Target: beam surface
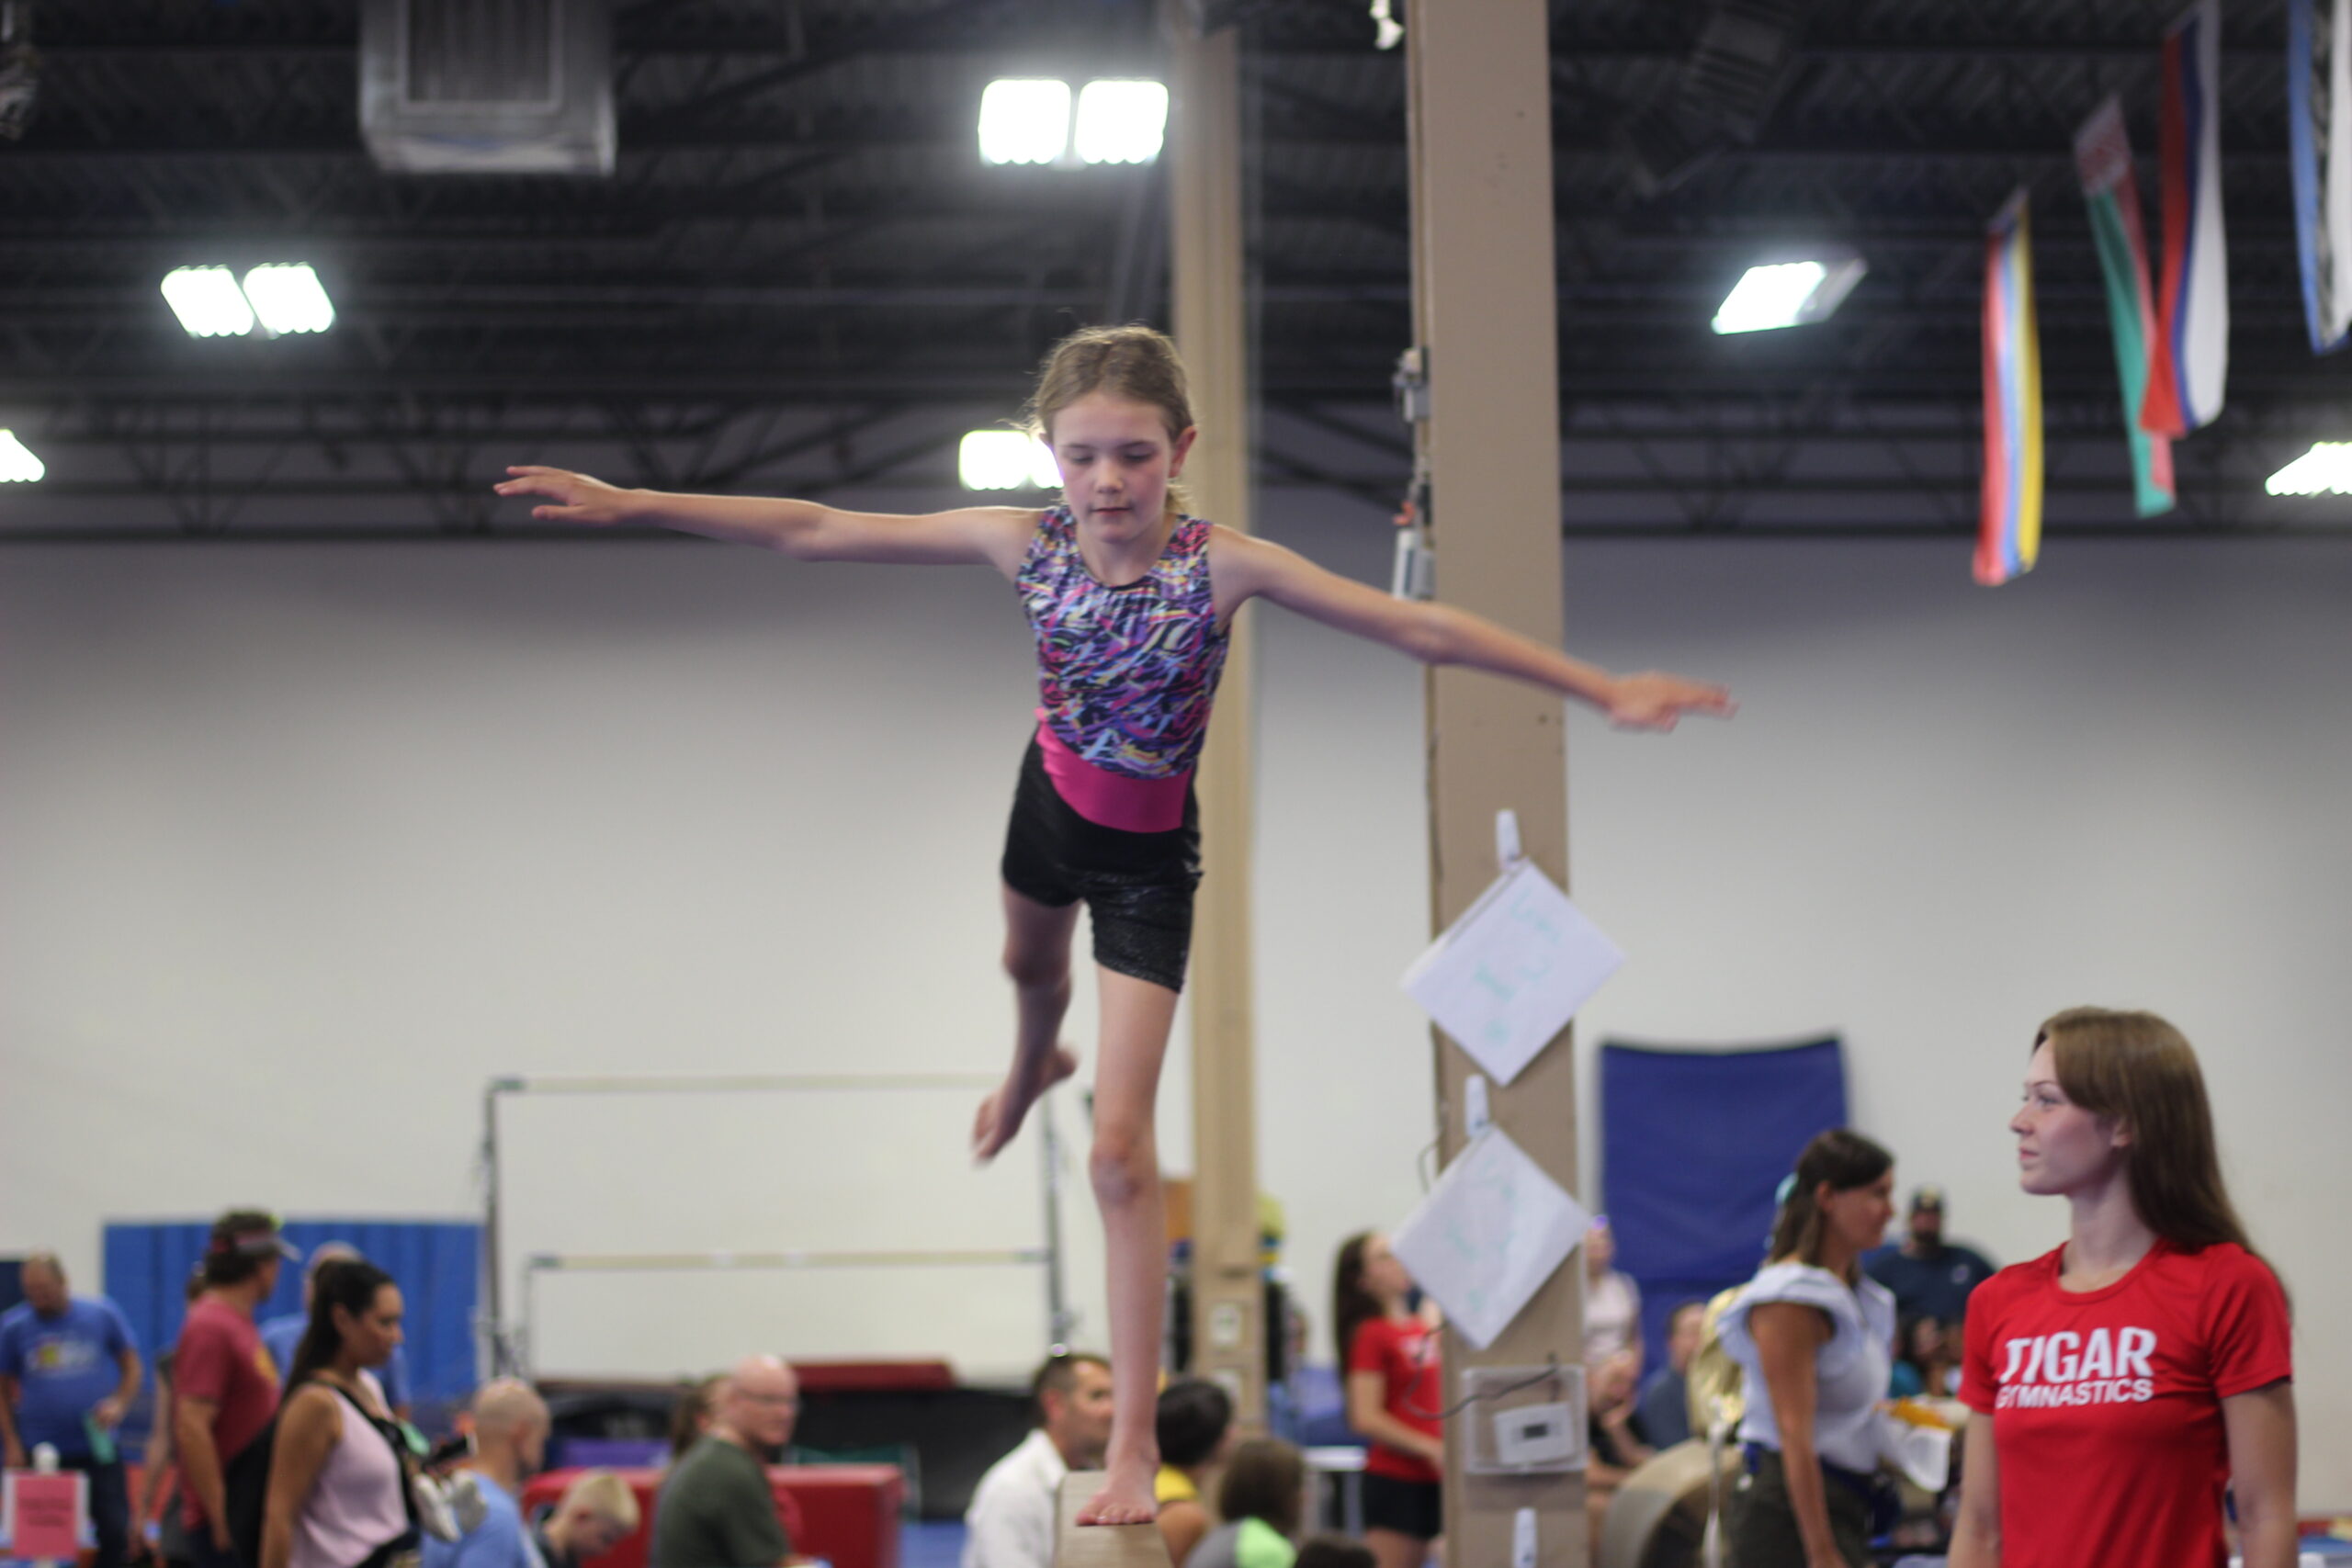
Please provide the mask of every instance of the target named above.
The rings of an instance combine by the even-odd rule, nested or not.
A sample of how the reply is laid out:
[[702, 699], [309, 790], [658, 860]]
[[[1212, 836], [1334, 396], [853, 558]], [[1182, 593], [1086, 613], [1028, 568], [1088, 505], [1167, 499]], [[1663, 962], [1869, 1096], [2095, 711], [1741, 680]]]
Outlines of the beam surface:
[[1061, 1481], [1057, 1498], [1057, 1528], [1053, 1568], [1172, 1568], [1168, 1549], [1157, 1525], [1111, 1526], [1080, 1526], [1075, 1522], [1080, 1508], [1105, 1483], [1105, 1472], [1071, 1472]]

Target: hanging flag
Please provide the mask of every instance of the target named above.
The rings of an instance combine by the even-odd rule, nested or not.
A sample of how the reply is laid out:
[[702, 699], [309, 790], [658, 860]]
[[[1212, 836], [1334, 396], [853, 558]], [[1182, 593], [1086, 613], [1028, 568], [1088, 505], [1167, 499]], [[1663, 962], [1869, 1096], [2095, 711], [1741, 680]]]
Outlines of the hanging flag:
[[2032, 287], [2028, 192], [2020, 186], [1988, 226], [1983, 323], [1984, 454], [1980, 508], [1980, 536], [1974, 561], [1975, 580], [1984, 585], [1998, 585], [2031, 569], [2039, 551], [2043, 491], [2041, 373]]
[[2159, 332], [2139, 422], [2146, 430], [2177, 438], [2213, 421], [2222, 405], [2228, 351], [2228, 300], [2219, 152], [2219, 0], [2199, 0], [2170, 29], [2163, 41], [2160, 143], [2164, 250]]
[[2289, 26], [2288, 63], [2291, 172], [2300, 262], [2308, 328], [2314, 354], [2326, 354], [2343, 346], [2352, 333], [2352, 0], [2288, 0]]
[[2127, 132], [2120, 100], [2110, 96], [2079, 130], [2074, 150], [2100, 260], [2121, 393], [2123, 414], [2133, 474], [2136, 513], [2143, 518], [2166, 512], [2176, 504], [2170, 440], [2142, 429], [2138, 419], [2148, 384], [2149, 355], [2157, 334], [2144, 233]]

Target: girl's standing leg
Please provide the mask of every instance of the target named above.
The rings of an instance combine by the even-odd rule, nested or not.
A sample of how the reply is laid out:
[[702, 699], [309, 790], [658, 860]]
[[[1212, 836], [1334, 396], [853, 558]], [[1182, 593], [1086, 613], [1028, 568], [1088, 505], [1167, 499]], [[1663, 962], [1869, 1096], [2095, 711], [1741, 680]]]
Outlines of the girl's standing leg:
[[1156, 1517], [1153, 1484], [1159, 1463], [1154, 1427], [1163, 1324], [1167, 1247], [1155, 1125], [1156, 1092], [1178, 998], [1168, 987], [1103, 968], [1100, 971], [1102, 1032], [1094, 1094], [1094, 1135], [1089, 1170], [1105, 1227], [1114, 1416], [1106, 1457], [1107, 1483], [1078, 1516], [1080, 1524], [1137, 1524]]
[[1058, 1032], [1071, 998], [1070, 953], [1079, 908], [1076, 903], [1057, 908], [1036, 901], [1006, 886], [1001, 890], [1008, 933], [1002, 962], [1016, 991], [1016, 1040], [1006, 1083], [984, 1100], [976, 1118], [973, 1138], [976, 1157], [989, 1159], [1013, 1138], [1032, 1104], [1048, 1089], [1075, 1071], [1075, 1056], [1058, 1043]]

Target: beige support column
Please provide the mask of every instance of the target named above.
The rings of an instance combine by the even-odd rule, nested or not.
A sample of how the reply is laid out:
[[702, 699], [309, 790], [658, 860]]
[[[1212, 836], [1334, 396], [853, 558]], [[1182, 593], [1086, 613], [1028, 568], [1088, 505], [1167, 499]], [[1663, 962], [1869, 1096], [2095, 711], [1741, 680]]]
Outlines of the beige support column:
[[[1194, 1371], [1227, 1384], [1246, 1430], [1261, 1429], [1265, 1413], [1263, 1295], [1259, 1263], [1251, 945], [1252, 734], [1252, 640], [1246, 619], [1236, 626], [1198, 780], [1204, 861], [1190, 974], [1194, 1125], [1193, 1344]], [[1169, 161], [1173, 336], [1187, 366], [1198, 437], [1183, 476], [1193, 513], [1241, 532], [1250, 532], [1250, 452], [1238, 37], [1230, 28], [1203, 39], [1194, 32], [1185, 0], [1166, 0], [1162, 13], [1170, 46]]]
[[[1415, 317], [1430, 378], [1430, 416], [1418, 434], [1430, 471], [1437, 596], [1555, 647], [1562, 640], [1553, 194], [1546, 17], [1543, 0], [1416, 0], [1408, 8], [1408, 123]], [[1498, 808], [1517, 811], [1525, 851], [1550, 876], [1566, 882], [1563, 700], [1536, 690], [1460, 671], [1439, 670], [1428, 679], [1433, 930], [1452, 922], [1497, 875], [1494, 821]], [[1583, 1476], [1502, 1477], [1464, 1473], [1469, 1425], [1491, 1410], [1476, 1404], [1448, 1423], [1445, 1509], [1448, 1562], [1483, 1568], [1509, 1568], [1517, 1512], [1536, 1511], [1538, 1560], [1548, 1568], [1579, 1568], [1589, 1560]], [[1572, 1053], [1566, 1033], [1491, 1101], [1496, 1122], [1566, 1188], [1577, 1188]], [[1572, 1258], [1488, 1351], [1475, 1352], [1450, 1332], [1445, 1341], [1447, 1404], [1459, 1401], [1467, 1367], [1576, 1364], [1581, 1346], [1581, 1271]], [[1471, 1060], [1441, 1035], [1436, 1043], [1441, 1151], [1451, 1161], [1464, 1142], [1462, 1109]]]

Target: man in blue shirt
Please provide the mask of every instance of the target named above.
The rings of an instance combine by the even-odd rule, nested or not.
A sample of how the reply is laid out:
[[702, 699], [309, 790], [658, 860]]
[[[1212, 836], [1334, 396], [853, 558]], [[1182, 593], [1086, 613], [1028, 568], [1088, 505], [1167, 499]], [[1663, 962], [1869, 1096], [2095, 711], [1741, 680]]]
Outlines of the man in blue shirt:
[[548, 1406], [527, 1384], [512, 1378], [496, 1380], [478, 1390], [470, 1404], [475, 1451], [464, 1463], [475, 1475], [485, 1510], [482, 1520], [453, 1543], [428, 1535], [423, 1544], [423, 1568], [545, 1568], [520, 1512], [519, 1498], [526, 1481], [541, 1467], [551, 1427]]
[[124, 1465], [115, 1445], [115, 1432], [141, 1386], [144, 1364], [120, 1310], [102, 1297], [71, 1295], [62, 1265], [53, 1254], [37, 1253], [25, 1259], [20, 1279], [26, 1301], [0, 1317], [0, 1432], [8, 1468], [25, 1467], [30, 1450], [45, 1443], [56, 1449], [62, 1468], [87, 1474], [92, 1523], [97, 1540], [97, 1568], [122, 1568], [128, 1545], [129, 1503]]
[[[302, 1311], [268, 1318], [258, 1325], [259, 1336], [276, 1365], [281, 1382], [288, 1380], [315, 1296], [314, 1282], [320, 1268], [331, 1261], [366, 1261], [357, 1248], [344, 1241], [328, 1241], [312, 1249], [304, 1269]], [[405, 1346], [395, 1346], [390, 1359], [375, 1372], [391, 1413], [400, 1420], [410, 1419], [410, 1383]]]
[[1863, 1270], [1894, 1294], [1899, 1317], [1933, 1317], [1951, 1329], [1962, 1323], [1967, 1300], [1976, 1286], [1997, 1271], [1992, 1263], [1971, 1247], [1946, 1242], [1943, 1236], [1944, 1198], [1939, 1187], [1923, 1186], [1914, 1190], [1910, 1204], [1905, 1240], [1867, 1252], [1861, 1260]]

